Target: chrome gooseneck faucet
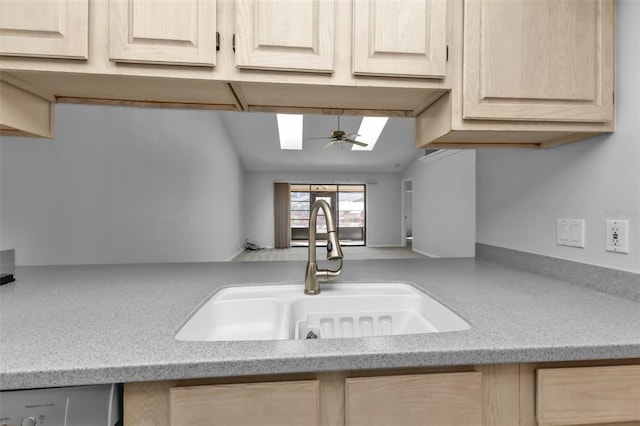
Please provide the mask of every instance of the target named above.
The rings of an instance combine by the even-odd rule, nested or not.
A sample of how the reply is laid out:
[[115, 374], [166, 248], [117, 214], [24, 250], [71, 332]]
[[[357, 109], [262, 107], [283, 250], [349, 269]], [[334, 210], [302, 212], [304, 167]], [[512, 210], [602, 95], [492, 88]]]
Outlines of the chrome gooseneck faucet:
[[[308, 260], [305, 278], [305, 294], [311, 295], [320, 294], [320, 289], [319, 283], [333, 280], [341, 274], [343, 254], [338, 240], [334, 218], [331, 208], [327, 202], [323, 200], [316, 200], [311, 209], [309, 227], [309, 245]], [[321, 207], [325, 215], [327, 230], [327, 260], [339, 260], [338, 269], [334, 270], [326, 269], [318, 269], [316, 261], [316, 229], [317, 215]]]

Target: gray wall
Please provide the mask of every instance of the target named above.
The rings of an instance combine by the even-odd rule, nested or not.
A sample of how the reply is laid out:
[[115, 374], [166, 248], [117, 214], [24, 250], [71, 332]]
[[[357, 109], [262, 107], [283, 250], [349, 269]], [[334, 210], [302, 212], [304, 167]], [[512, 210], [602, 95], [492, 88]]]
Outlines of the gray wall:
[[205, 111], [59, 105], [56, 109], [56, 136], [54, 140], [2, 137], [1, 146], [0, 247], [16, 249], [16, 264], [23, 265], [204, 261], [225, 260], [238, 251], [243, 240], [241, 231], [243, 168], [216, 112]]
[[413, 250], [440, 257], [473, 257], [475, 253], [476, 230], [475, 225], [476, 192], [475, 169], [476, 156], [474, 150], [469, 150], [427, 163], [415, 159], [402, 175], [403, 179], [413, 178]]
[[400, 230], [401, 222], [400, 179], [398, 173], [328, 173], [280, 172], [247, 172], [245, 176], [245, 208], [244, 225], [246, 237], [257, 242], [262, 245], [268, 247], [274, 247], [274, 216], [273, 183], [277, 181], [320, 183], [350, 183], [365, 184], [369, 181], [376, 180], [377, 184], [367, 184], [367, 246], [401, 246]]
[[[616, 133], [542, 151], [516, 150], [491, 150], [477, 151], [477, 242], [640, 273], [640, 56], [637, 51], [640, 38], [640, 2], [628, 0], [617, 1], [616, 20], [617, 31], [616, 74]], [[557, 218], [586, 219], [586, 244], [584, 249], [556, 245], [556, 222]], [[625, 219], [629, 221], [629, 254], [605, 252], [605, 219]]]

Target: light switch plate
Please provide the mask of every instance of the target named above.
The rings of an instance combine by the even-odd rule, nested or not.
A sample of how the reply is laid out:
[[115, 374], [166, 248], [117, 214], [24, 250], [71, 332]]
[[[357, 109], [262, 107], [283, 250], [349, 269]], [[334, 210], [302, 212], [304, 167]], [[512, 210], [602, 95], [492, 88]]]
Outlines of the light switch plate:
[[607, 251], [623, 253], [629, 253], [628, 246], [628, 220], [606, 220], [606, 238], [605, 247]]
[[585, 246], [585, 219], [557, 219], [557, 245], [584, 248]]

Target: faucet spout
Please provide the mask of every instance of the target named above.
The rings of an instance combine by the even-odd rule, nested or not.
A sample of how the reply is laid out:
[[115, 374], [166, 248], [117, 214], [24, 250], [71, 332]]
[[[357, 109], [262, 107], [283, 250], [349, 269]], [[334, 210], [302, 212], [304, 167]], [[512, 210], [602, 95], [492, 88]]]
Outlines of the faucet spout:
[[[309, 226], [309, 243], [308, 260], [305, 278], [305, 294], [314, 295], [320, 293], [320, 282], [330, 281], [338, 277], [341, 274], [343, 254], [340, 245], [334, 220], [332, 211], [328, 203], [323, 200], [317, 200], [311, 208]], [[317, 216], [321, 208], [325, 215], [327, 230], [327, 259], [339, 261], [338, 268], [334, 270], [330, 269], [318, 269], [316, 261], [316, 230]]]

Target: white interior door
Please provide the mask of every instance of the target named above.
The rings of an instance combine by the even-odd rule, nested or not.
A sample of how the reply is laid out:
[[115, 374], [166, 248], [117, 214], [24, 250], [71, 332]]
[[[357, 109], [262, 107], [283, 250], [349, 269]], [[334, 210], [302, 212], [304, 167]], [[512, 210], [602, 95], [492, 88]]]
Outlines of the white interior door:
[[401, 196], [401, 212], [402, 216], [401, 225], [401, 237], [402, 245], [411, 246], [412, 239], [413, 221], [413, 179], [407, 179], [402, 181], [401, 188], [402, 193]]

